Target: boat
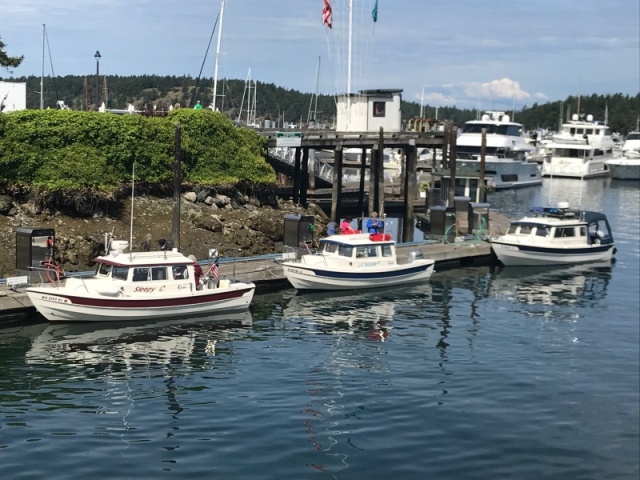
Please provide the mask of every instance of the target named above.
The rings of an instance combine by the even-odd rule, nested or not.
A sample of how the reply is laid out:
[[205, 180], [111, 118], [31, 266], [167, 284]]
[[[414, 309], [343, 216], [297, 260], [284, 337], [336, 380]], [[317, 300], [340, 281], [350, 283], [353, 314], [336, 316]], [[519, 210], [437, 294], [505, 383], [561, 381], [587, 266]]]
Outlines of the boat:
[[486, 130], [485, 165], [485, 178], [490, 185], [496, 189], [501, 189], [539, 185], [543, 182], [536, 159], [538, 152], [537, 148], [528, 142], [523, 133], [522, 125], [513, 121], [504, 112], [496, 111], [488, 111], [483, 114], [480, 120], [467, 121], [456, 141], [456, 167], [469, 168], [479, 172], [481, 159], [482, 131]]
[[575, 113], [569, 122], [563, 124], [560, 132], [554, 134], [551, 142], [548, 146], [551, 150], [551, 155], [545, 158], [542, 167], [542, 176], [557, 177], [586, 178], [609, 175], [607, 163], [616, 158], [615, 145], [609, 127], [603, 122], [593, 120], [593, 115], [581, 116]]
[[255, 293], [255, 284], [228, 279], [217, 280], [217, 261], [201, 285], [196, 285], [194, 261], [175, 250], [165, 251], [125, 252], [130, 242], [113, 240], [107, 248], [108, 253], [92, 260], [96, 263], [95, 272], [88, 276], [60, 276], [56, 270], [53, 274], [47, 269], [48, 281], [26, 289], [28, 296], [38, 312], [50, 322], [95, 322], [119, 320], [142, 320], [162, 318], [178, 318], [229, 312], [247, 309]]
[[607, 161], [607, 165], [611, 173], [612, 179], [633, 180], [640, 180], [640, 131], [635, 131], [628, 134], [621, 148], [622, 156]]
[[501, 263], [507, 266], [534, 266], [574, 264], [610, 260], [615, 250], [614, 239], [606, 215], [598, 212], [570, 209], [568, 202], [559, 202], [558, 207], [544, 208], [537, 207], [532, 209], [532, 215], [512, 222], [506, 234], [491, 240], [492, 248]]
[[291, 251], [281, 263], [288, 281], [298, 290], [350, 290], [376, 288], [399, 285], [428, 280], [433, 273], [435, 261], [431, 259], [424, 259], [421, 251], [413, 251], [405, 258], [398, 259], [396, 255], [396, 244], [389, 233], [375, 233], [369, 234], [355, 233], [342, 235], [331, 235], [319, 240], [319, 250], [314, 252], [310, 250], [299, 257], [293, 252], [296, 258], [292, 258]]

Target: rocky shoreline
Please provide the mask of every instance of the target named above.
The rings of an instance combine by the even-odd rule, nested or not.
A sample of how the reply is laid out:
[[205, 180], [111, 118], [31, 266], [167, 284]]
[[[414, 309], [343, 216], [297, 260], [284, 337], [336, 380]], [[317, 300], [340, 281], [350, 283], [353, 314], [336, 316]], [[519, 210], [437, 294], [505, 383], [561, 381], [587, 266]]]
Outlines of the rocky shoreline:
[[[237, 249], [239, 257], [283, 252], [284, 218], [285, 214], [314, 215], [315, 235], [319, 236], [325, 233], [329, 217], [317, 206], [312, 204], [306, 209], [289, 201], [276, 199], [269, 205], [264, 205], [259, 200], [240, 193], [230, 196], [201, 191], [190, 191], [182, 194], [180, 209], [180, 250], [187, 255], [193, 254], [199, 259], [207, 258], [209, 248], [218, 248], [222, 253], [226, 249]], [[129, 240], [131, 227], [131, 199], [123, 199], [113, 213], [97, 209], [91, 216], [81, 217], [39, 208], [32, 200], [20, 201], [8, 195], [0, 195], [0, 241], [3, 247], [0, 251], [0, 278], [14, 275], [16, 268], [16, 229], [20, 227], [54, 228], [56, 236], [56, 261], [68, 272], [92, 270], [91, 259], [104, 252], [105, 233], [113, 233], [114, 238]], [[152, 249], [158, 248], [158, 239], [171, 239], [173, 208], [173, 198], [142, 195], [135, 198], [133, 208], [133, 244], [138, 249], [148, 238]]]

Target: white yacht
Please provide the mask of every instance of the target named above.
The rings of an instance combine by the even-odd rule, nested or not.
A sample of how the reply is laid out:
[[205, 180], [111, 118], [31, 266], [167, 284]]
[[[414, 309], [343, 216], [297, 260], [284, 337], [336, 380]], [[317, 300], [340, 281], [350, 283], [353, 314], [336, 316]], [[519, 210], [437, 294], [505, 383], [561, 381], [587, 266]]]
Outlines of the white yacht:
[[635, 131], [628, 134], [621, 148], [622, 156], [611, 160], [607, 161], [607, 165], [611, 173], [611, 177], [615, 179], [630, 180], [640, 180], [640, 131]]
[[521, 124], [511, 121], [510, 117], [503, 112], [493, 111], [487, 111], [480, 120], [467, 121], [456, 141], [456, 159], [457, 166], [470, 168], [476, 171], [480, 171], [482, 131], [486, 129], [485, 168], [485, 177], [490, 185], [497, 189], [538, 185], [542, 183], [542, 178], [537, 163], [533, 160], [537, 152], [537, 148], [526, 141]]
[[607, 162], [617, 157], [614, 151], [615, 144], [608, 126], [602, 122], [594, 120], [592, 115], [587, 115], [585, 120], [582, 116], [574, 114], [569, 122], [562, 125], [561, 131], [554, 135], [552, 141], [549, 146], [552, 150], [550, 156], [544, 159], [542, 170], [543, 176], [560, 177], [585, 178], [609, 175]]

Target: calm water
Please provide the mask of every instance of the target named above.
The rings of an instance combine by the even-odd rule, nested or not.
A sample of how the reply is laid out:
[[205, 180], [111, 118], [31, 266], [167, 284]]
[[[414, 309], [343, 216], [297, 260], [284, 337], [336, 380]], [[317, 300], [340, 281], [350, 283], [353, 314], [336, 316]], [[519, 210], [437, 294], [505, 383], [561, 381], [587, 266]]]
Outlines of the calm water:
[[0, 478], [33, 478], [149, 479], [168, 478], [271, 479], [329, 478], [468, 479], [637, 479], [639, 475], [640, 406], [639, 297], [640, 259], [639, 184], [590, 179], [580, 193], [580, 182], [555, 179], [539, 187], [495, 194], [489, 199], [498, 210], [516, 216], [537, 205], [561, 200], [608, 212], [618, 247], [616, 263], [557, 269], [467, 269], [436, 273], [429, 284], [355, 295], [319, 294], [297, 296], [291, 288], [257, 296], [249, 313], [229, 318], [149, 324], [51, 326], [36, 319], [0, 328]]

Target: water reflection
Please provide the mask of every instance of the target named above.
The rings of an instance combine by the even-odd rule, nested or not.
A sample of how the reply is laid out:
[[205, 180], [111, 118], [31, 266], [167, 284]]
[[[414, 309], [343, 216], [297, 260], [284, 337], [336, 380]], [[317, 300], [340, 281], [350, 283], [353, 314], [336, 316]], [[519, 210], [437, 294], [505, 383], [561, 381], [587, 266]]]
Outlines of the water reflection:
[[26, 362], [30, 364], [49, 364], [53, 361], [73, 365], [82, 366], [104, 364], [118, 364], [128, 367], [154, 364], [159, 365], [167, 365], [176, 360], [188, 363], [195, 348], [197, 337], [207, 337], [204, 349], [210, 354], [215, 354], [215, 345], [219, 342], [233, 337], [235, 333], [252, 325], [252, 319], [250, 311], [196, 318], [192, 320], [168, 320], [136, 322], [109, 322], [105, 324], [86, 323], [78, 324], [44, 324], [41, 331], [34, 339], [30, 348], [26, 353]]
[[606, 261], [572, 266], [564, 268], [554, 267], [529, 267], [525, 268], [511, 267], [498, 267], [491, 276], [489, 295], [528, 304], [593, 306], [605, 298], [612, 274], [612, 261]]
[[288, 319], [298, 319], [307, 322], [315, 332], [327, 334], [350, 334], [363, 337], [370, 340], [383, 341], [390, 336], [392, 328], [390, 322], [403, 308], [403, 303], [409, 302], [412, 306], [418, 303], [431, 303], [431, 287], [429, 283], [408, 287], [396, 287], [383, 290], [373, 290], [361, 291], [355, 294], [347, 294], [335, 292], [300, 293], [293, 291], [283, 293], [283, 318]]

